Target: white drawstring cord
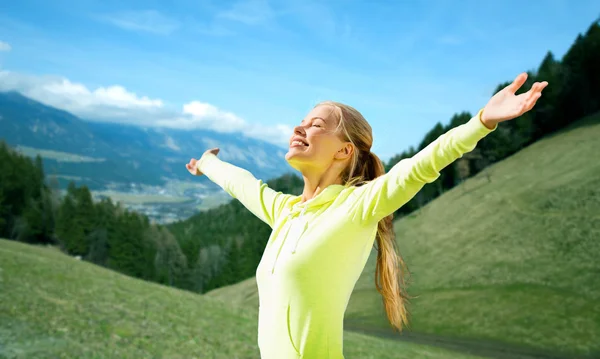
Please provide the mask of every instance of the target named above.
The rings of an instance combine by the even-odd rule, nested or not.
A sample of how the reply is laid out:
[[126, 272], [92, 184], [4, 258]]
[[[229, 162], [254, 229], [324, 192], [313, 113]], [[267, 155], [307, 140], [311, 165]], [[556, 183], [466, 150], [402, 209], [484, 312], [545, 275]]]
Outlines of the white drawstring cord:
[[[305, 206], [302, 210], [298, 218], [302, 227], [298, 234], [296, 236], [296, 242], [294, 247], [291, 252], [293, 254], [295, 253], [299, 242], [299, 240], [306, 228], [307, 222], [302, 220], [305, 212], [306, 212], [307, 206]], [[298, 233], [297, 229], [291, 230], [294, 226], [294, 220], [291, 220], [288, 225], [286, 231], [285, 237], [289, 236], [291, 231], [293, 233]], [[274, 274], [276, 266], [279, 256], [279, 252], [282, 248], [281, 246], [273, 262], [272, 266], [271, 273]], [[290, 217], [292, 216], [290, 213]]]
[[302, 227], [298, 235], [297, 235], [295, 244], [291, 252], [293, 255], [296, 251], [297, 247], [299, 243], [299, 240], [305, 230], [307, 225], [307, 221], [303, 221], [303, 217], [305, 213], [308, 206], [304, 206], [304, 207], [299, 217], [299, 221], [301, 222]]

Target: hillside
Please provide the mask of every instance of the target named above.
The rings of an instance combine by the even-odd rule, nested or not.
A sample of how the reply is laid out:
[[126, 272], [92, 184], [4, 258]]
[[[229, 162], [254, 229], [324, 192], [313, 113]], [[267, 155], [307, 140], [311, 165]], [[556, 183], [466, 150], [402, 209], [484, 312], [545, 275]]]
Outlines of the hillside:
[[[260, 358], [256, 344], [257, 320], [255, 313], [237, 309], [214, 299], [128, 277], [70, 257], [50, 248], [27, 245], [12, 241], [0, 240], [0, 358], [151, 358]], [[429, 358], [476, 358], [434, 348], [379, 339], [355, 333], [346, 333], [344, 345], [346, 358], [376, 359]]]
[[[600, 172], [600, 114], [578, 121], [566, 129], [540, 140], [440, 196], [417, 212], [396, 222], [395, 230], [401, 251], [412, 273], [410, 294], [419, 297], [412, 300], [411, 334], [433, 335], [442, 338], [497, 342], [548, 350], [560, 353], [600, 354], [600, 263], [597, 259], [600, 254]], [[374, 282], [375, 257], [373, 253], [352, 295], [346, 315], [346, 328], [379, 331], [389, 329]], [[215, 290], [206, 295], [247, 308], [256, 308], [259, 302], [253, 278], [232, 286]]]

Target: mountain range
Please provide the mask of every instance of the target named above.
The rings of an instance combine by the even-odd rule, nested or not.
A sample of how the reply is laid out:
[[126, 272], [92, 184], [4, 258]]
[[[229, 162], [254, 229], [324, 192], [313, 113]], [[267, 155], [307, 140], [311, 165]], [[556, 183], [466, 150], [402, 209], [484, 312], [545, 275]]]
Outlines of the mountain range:
[[85, 185], [97, 193], [109, 193], [114, 197], [123, 198], [127, 195], [147, 196], [146, 200], [130, 200], [131, 204], [150, 203], [192, 203], [195, 207], [210, 194], [218, 194], [221, 199], [207, 206], [213, 206], [227, 199], [216, 186], [205, 177], [192, 177], [184, 166], [192, 158], [199, 158], [206, 149], [220, 147], [220, 158], [250, 171], [258, 178], [266, 180], [294, 171], [284, 159], [285, 149], [265, 141], [246, 137], [238, 133], [221, 133], [206, 129], [187, 130], [161, 127], [147, 127], [109, 122], [97, 122], [82, 119], [68, 112], [36, 101], [17, 92], [0, 92], [0, 139], [25, 154], [32, 156], [38, 154], [42, 157], [46, 174], [55, 176], [59, 187], [64, 189], [71, 180], [78, 185]]

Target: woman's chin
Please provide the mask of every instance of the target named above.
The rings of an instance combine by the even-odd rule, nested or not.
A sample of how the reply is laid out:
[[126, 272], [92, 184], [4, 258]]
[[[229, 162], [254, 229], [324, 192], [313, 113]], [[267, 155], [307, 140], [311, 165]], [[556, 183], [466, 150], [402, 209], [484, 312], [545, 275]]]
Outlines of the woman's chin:
[[286, 153], [285, 158], [289, 165], [297, 170], [297, 166], [301, 165], [302, 162], [304, 162], [306, 156], [301, 152], [293, 148], [292, 148]]
[[301, 157], [304, 151], [303, 151], [298, 147], [291, 147], [286, 154], [285, 157], [288, 161], [292, 159]]
[[290, 162], [293, 162], [298, 156], [298, 154], [291, 150], [287, 152], [285, 156], [286, 161], [291, 164]]

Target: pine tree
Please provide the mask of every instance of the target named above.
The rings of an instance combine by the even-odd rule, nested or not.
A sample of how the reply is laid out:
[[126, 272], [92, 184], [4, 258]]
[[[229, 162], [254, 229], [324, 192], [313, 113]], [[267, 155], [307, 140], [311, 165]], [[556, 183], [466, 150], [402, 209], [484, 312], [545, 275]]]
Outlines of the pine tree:
[[70, 195], [66, 195], [61, 203], [56, 222], [56, 236], [63, 249], [68, 253], [72, 255], [76, 255], [85, 256], [88, 252], [88, 247], [84, 232], [77, 217], [77, 210], [76, 203]]
[[5, 203], [4, 197], [4, 193], [0, 187], [0, 237], [6, 230], [6, 223], [7, 209], [8, 203]]
[[84, 185], [76, 189], [72, 195], [75, 201], [76, 205], [76, 214], [77, 220], [82, 229], [85, 237], [89, 236], [90, 233], [96, 229], [94, 224], [95, 220], [95, 208], [91, 193], [88, 188], [88, 187]]
[[187, 268], [187, 260], [174, 236], [173, 236], [166, 227], [151, 226], [150, 228], [151, 236], [156, 240], [157, 248], [155, 259], [155, 264], [157, 275], [161, 282], [172, 286], [176, 283], [180, 282]]
[[534, 129], [533, 140], [537, 140], [552, 131], [560, 127], [562, 121], [556, 112], [557, 99], [560, 91], [562, 79], [560, 62], [556, 61], [552, 52], [549, 51], [546, 55], [538, 68], [537, 75], [540, 80], [548, 81], [550, 85], [544, 89], [543, 95], [538, 101], [533, 109], [532, 122]]

